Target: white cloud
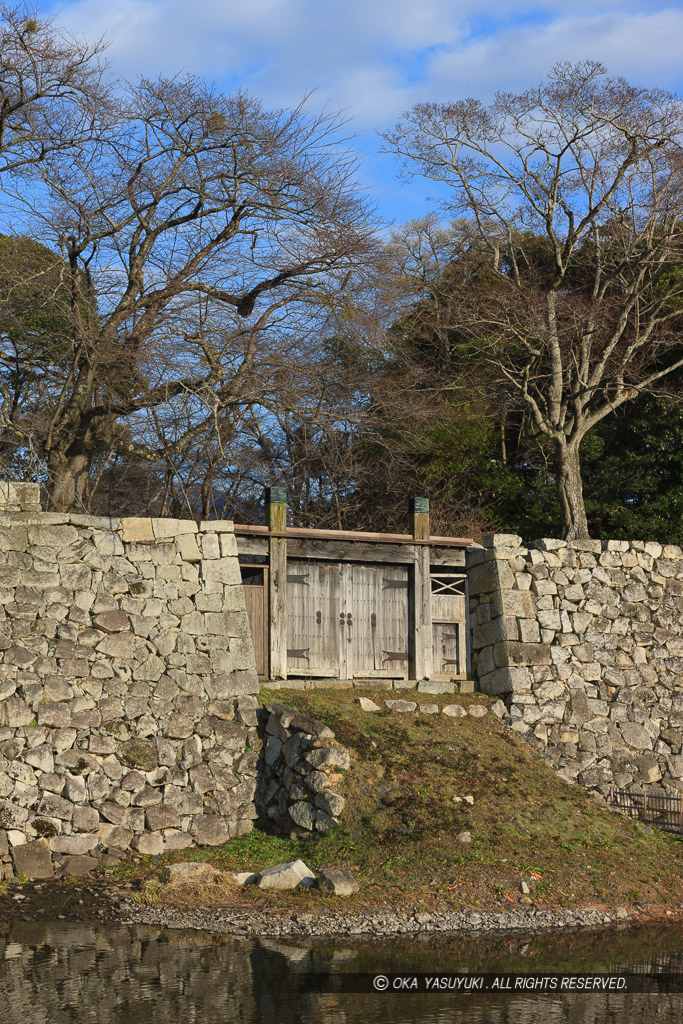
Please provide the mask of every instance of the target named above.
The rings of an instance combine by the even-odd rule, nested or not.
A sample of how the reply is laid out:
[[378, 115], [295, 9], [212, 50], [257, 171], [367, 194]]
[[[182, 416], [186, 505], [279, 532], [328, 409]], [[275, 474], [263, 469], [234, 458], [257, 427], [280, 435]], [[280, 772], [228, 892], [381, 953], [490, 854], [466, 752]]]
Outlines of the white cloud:
[[509, 28], [495, 36], [437, 57], [431, 65], [429, 85], [438, 98], [463, 94], [463, 86], [468, 94], [485, 98], [498, 88], [517, 90], [539, 81], [554, 63], [563, 60], [596, 59], [606, 65], [610, 73], [620, 75], [638, 84], [675, 88], [680, 80], [680, 40], [683, 36], [683, 10], [669, 10], [645, 15], [641, 13], [607, 12], [595, 15], [561, 17], [543, 26]]
[[683, 36], [683, 11], [679, 0], [582, 0], [523, 0], [510, 9], [509, 0], [258, 0], [78, 0], [62, 0], [56, 11], [59, 22], [74, 32], [91, 37], [107, 36], [115, 73], [127, 77], [186, 71], [219, 81], [228, 91], [243, 86], [272, 106], [295, 105], [310, 89], [318, 89], [312, 105], [346, 111], [360, 135], [359, 146], [371, 155], [365, 179], [388, 197], [392, 211], [401, 205], [395, 186], [381, 183], [396, 170], [390, 159], [377, 157], [378, 141], [372, 129], [386, 129], [415, 102], [448, 100], [468, 95], [489, 99], [497, 88], [515, 91], [537, 83], [557, 60], [598, 59], [611, 71], [639, 84], [677, 88], [683, 81], [679, 68], [680, 40]]
[[428, 98], [438, 100], [468, 94], [490, 95], [496, 88], [518, 88], [538, 80], [556, 60], [592, 56], [605, 62], [612, 71], [643, 82], [674, 85], [677, 77], [683, 10], [640, 0], [574, 0], [570, 15], [565, 1], [549, 0], [540, 8], [532, 3], [519, 3], [513, 11], [501, 0], [347, 0], [344, 4], [312, 0], [148, 0], [76, 0], [59, 7], [58, 19], [73, 31], [90, 36], [107, 36], [116, 71], [127, 76], [184, 70], [225, 81], [230, 88], [242, 84], [274, 106], [293, 103], [312, 88], [318, 88], [320, 101], [353, 112], [362, 128], [391, 123], [410, 103]]

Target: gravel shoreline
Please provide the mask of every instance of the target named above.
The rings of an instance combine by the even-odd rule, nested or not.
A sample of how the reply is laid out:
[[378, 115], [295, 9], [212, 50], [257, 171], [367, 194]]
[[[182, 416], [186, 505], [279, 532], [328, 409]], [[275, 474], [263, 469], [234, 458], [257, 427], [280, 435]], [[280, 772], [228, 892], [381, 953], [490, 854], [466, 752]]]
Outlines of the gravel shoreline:
[[[578, 910], [528, 908], [506, 911], [484, 910], [422, 912], [409, 910], [403, 913], [388, 910], [369, 911], [359, 914], [288, 913], [269, 911], [253, 913], [235, 912], [206, 908], [186, 910], [166, 907], [141, 907], [127, 899], [119, 903], [118, 921], [124, 924], [136, 923], [168, 928], [203, 930], [215, 933], [252, 937], [291, 937], [307, 938], [339, 936], [370, 937], [378, 938], [401, 935], [430, 935], [454, 933], [491, 933], [520, 932], [535, 933], [581, 929], [592, 929], [644, 923], [642, 909], [620, 907], [613, 910], [586, 907]], [[665, 919], [672, 922], [680, 919], [681, 907]]]

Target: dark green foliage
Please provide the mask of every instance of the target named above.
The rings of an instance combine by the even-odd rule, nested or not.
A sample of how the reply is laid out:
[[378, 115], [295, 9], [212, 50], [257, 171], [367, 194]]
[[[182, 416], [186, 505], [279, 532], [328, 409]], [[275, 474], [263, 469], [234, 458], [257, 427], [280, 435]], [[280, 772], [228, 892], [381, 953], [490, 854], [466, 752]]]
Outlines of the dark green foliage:
[[683, 543], [683, 405], [659, 399], [646, 397], [611, 416], [587, 437], [583, 447], [584, 491], [591, 532], [595, 537], [650, 540], [679, 544]]
[[62, 355], [70, 332], [71, 320], [69, 315], [70, 297], [69, 290], [64, 280], [63, 267], [59, 258], [43, 245], [29, 238], [0, 235], [0, 337], [8, 341], [20, 359], [31, 360], [32, 364], [49, 365], [50, 361]]

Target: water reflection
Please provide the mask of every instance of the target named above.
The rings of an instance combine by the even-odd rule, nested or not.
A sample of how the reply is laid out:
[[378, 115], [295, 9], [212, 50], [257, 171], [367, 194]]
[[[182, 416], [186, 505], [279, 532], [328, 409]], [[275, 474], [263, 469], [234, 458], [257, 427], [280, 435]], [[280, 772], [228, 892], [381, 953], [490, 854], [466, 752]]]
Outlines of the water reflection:
[[598, 1024], [648, 1020], [650, 1024], [678, 1024], [683, 1018], [683, 994], [657, 995], [527, 993], [459, 995], [443, 993], [425, 995], [328, 993], [300, 992], [301, 975], [321, 971], [383, 972], [420, 970], [521, 971], [573, 971], [605, 969], [618, 964], [641, 970], [683, 970], [681, 934], [677, 929], [629, 931], [523, 939], [457, 939], [375, 944], [371, 946], [309, 946], [125, 926], [55, 922], [13, 922], [0, 932], [0, 1021], [4, 1024], [88, 1024], [202, 1024], [209, 1021], [227, 1024], [406, 1024], [415, 1021], [435, 1024]]

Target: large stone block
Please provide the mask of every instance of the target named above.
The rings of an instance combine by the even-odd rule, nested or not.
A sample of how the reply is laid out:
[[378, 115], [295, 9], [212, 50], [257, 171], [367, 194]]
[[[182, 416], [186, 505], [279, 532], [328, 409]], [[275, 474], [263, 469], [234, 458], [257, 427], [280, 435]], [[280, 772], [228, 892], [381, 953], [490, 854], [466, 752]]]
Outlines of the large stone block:
[[85, 834], [65, 836], [57, 836], [49, 840], [51, 852], [73, 855], [83, 855], [88, 853], [94, 849], [99, 843], [99, 839], [97, 835]]
[[37, 839], [39, 840], [12, 847], [12, 857], [16, 874], [24, 875], [31, 879], [51, 878], [54, 872], [49, 844], [46, 839]]
[[468, 584], [470, 597], [491, 593], [501, 589], [512, 589], [514, 582], [514, 575], [507, 565], [503, 566], [494, 559], [480, 564], [473, 567], [468, 574]]
[[227, 824], [220, 816], [214, 815], [195, 815], [193, 821], [195, 840], [199, 845], [218, 846], [224, 845], [229, 840], [230, 836]]
[[177, 542], [180, 555], [184, 561], [195, 563], [201, 561], [201, 556], [196, 537], [192, 534], [185, 534], [178, 537]]
[[120, 632], [105, 637], [97, 646], [96, 649], [99, 653], [115, 658], [126, 660], [131, 659], [138, 641], [135, 635], [131, 632]]
[[213, 521], [201, 521], [199, 525], [200, 532], [233, 533], [234, 533], [234, 525], [233, 521], [211, 520]]
[[287, 890], [310, 887], [315, 885], [316, 878], [301, 859], [287, 864], [278, 865], [265, 870], [258, 877], [257, 884], [260, 889], [271, 888]]
[[523, 619], [533, 619], [536, 613], [532, 594], [528, 591], [514, 590], [503, 590], [492, 594], [490, 605], [492, 618], [499, 616], [513, 616]]
[[498, 617], [474, 627], [472, 634], [472, 642], [474, 650], [478, 650], [506, 640], [508, 637], [508, 626], [512, 626], [516, 631], [516, 624], [514, 620], [508, 620], [503, 617]]
[[33, 720], [34, 716], [32, 709], [24, 701], [17, 697], [12, 696], [4, 700], [0, 704], [0, 725], [13, 729], [26, 726]]
[[207, 692], [212, 698], [224, 699], [244, 694], [258, 693], [259, 687], [258, 674], [252, 669], [236, 669], [228, 673], [220, 673], [211, 677], [206, 685]]
[[482, 547], [487, 548], [513, 548], [522, 546], [522, 538], [517, 535], [497, 533], [495, 534], [485, 534], [482, 538]]
[[495, 696], [500, 694], [522, 690], [529, 690], [531, 686], [531, 677], [528, 667], [504, 667], [479, 678], [480, 691], [486, 694]]
[[146, 809], [146, 816], [148, 828], [153, 831], [180, 827], [180, 822], [179, 813], [177, 807], [170, 805], [159, 805], [157, 806], [151, 806]]
[[619, 726], [624, 743], [628, 746], [638, 750], [653, 750], [653, 740], [651, 736], [642, 725], [634, 722], [622, 722]]
[[57, 818], [64, 821], [71, 821], [74, 806], [71, 802], [60, 797], [55, 794], [49, 793], [44, 793], [38, 808], [38, 813], [47, 817]]
[[152, 518], [151, 522], [154, 538], [157, 540], [166, 540], [171, 539], [185, 535], [192, 535], [197, 533], [197, 524], [192, 520], [184, 520], [160, 518]]
[[95, 857], [91, 857], [86, 855], [67, 855], [64, 860], [60, 874], [67, 877], [75, 877], [85, 875], [95, 870], [98, 866], [98, 861]]
[[155, 535], [151, 518], [129, 517], [120, 519], [121, 527], [121, 536], [123, 541], [127, 543], [145, 543], [155, 541]]
[[155, 745], [151, 740], [139, 737], [131, 739], [120, 744], [119, 751], [119, 757], [124, 763], [133, 768], [138, 768], [144, 771], [151, 771], [155, 769], [158, 763]]
[[214, 582], [220, 582], [224, 584], [231, 585], [237, 584], [241, 582], [241, 571], [236, 557], [224, 557], [201, 561], [203, 580]]
[[78, 532], [76, 528], [72, 526], [32, 526], [28, 528], [28, 541], [30, 545], [48, 548], [54, 550], [68, 546], [77, 542], [78, 538]]
[[542, 666], [551, 664], [550, 645], [538, 643], [527, 643], [512, 641], [507, 641], [495, 644], [494, 655], [498, 667], [503, 667], [519, 665], [526, 666]]

